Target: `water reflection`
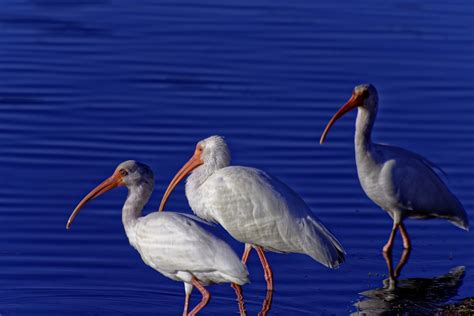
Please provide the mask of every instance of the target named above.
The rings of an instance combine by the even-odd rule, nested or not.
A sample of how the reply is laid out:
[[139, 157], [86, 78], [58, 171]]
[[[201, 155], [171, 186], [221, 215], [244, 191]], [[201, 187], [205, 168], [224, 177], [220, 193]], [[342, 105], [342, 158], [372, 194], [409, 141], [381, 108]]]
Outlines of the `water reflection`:
[[403, 249], [403, 251], [399, 261], [395, 269], [393, 269], [393, 264], [392, 253], [382, 252], [382, 254], [386, 262], [388, 271], [389, 279], [388, 277], [389, 283], [389, 288], [391, 289], [395, 289], [397, 282], [398, 279], [404, 266], [405, 266], [408, 261], [411, 251], [412, 250], [407, 249]]
[[404, 250], [397, 267], [393, 269], [392, 254], [383, 254], [388, 268], [389, 278], [383, 281], [383, 287], [365, 291], [361, 293], [365, 298], [354, 304], [358, 310], [351, 315], [373, 315], [430, 314], [434, 313], [447, 301], [457, 295], [458, 289], [462, 284], [465, 273], [465, 266], [460, 266], [453, 268], [447, 273], [443, 275], [431, 278], [411, 278], [398, 280], [402, 270], [408, 261], [410, 255], [410, 251]]
[[239, 312], [240, 316], [247, 316], [247, 313], [245, 308], [245, 304], [242, 291], [241, 286], [240, 286], [236, 284], [232, 283], [231, 286], [235, 291], [237, 299], [239, 310]]
[[262, 304], [262, 308], [260, 312], [259, 311], [258, 316], [265, 316], [270, 311], [272, 302], [273, 295], [273, 291], [268, 290], [267, 289], [265, 298]]
[[[263, 316], [267, 315], [271, 308], [272, 301], [273, 297], [273, 291], [267, 289], [265, 299], [263, 300], [262, 307], [259, 313], [258, 312], [258, 316]], [[247, 316], [247, 312], [245, 307], [245, 303], [242, 292], [241, 290], [237, 290], [234, 286], [232, 286], [236, 291], [239, 309], [240, 316]]]

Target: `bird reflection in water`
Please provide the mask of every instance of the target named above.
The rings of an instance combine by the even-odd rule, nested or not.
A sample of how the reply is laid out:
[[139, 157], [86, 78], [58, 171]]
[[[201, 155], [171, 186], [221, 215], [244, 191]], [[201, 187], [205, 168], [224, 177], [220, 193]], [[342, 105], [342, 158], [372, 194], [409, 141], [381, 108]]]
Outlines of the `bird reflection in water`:
[[266, 291], [266, 296], [263, 302], [261, 311], [259, 312], [258, 316], [265, 316], [270, 311], [271, 307], [272, 299], [273, 295], [273, 291], [269, 290]]
[[431, 278], [411, 278], [398, 280], [401, 271], [408, 261], [410, 254], [410, 250], [404, 250], [400, 260], [395, 269], [393, 269], [392, 257], [391, 253], [384, 253], [384, 257], [388, 268], [389, 278], [383, 281], [384, 287], [365, 291], [360, 294], [366, 297], [353, 305], [358, 309], [351, 315], [404, 315], [408, 314], [419, 315], [431, 315], [437, 312], [442, 305], [457, 294], [458, 289], [462, 284], [465, 273], [465, 266], [460, 266], [453, 268], [447, 273], [443, 275]]
[[[258, 314], [258, 316], [263, 316], [267, 315], [271, 308], [272, 301], [273, 297], [273, 292], [272, 290], [268, 290], [267, 289], [265, 298], [262, 304], [262, 308]], [[239, 291], [239, 294], [237, 294], [238, 305], [239, 307], [240, 316], [247, 316], [247, 313], [243, 296], [242, 291]]]

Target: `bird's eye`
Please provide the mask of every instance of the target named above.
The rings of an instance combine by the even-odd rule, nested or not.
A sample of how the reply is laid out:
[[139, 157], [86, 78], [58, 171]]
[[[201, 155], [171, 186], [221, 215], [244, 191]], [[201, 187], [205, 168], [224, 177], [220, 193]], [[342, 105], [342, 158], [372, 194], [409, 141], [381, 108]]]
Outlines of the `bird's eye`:
[[362, 96], [364, 99], [368, 97], [369, 97], [369, 90], [364, 90], [362, 94]]
[[122, 169], [119, 171], [121, 175], [125, 177], [126, 175], [127, 177], [128, 173], [125, 169]]

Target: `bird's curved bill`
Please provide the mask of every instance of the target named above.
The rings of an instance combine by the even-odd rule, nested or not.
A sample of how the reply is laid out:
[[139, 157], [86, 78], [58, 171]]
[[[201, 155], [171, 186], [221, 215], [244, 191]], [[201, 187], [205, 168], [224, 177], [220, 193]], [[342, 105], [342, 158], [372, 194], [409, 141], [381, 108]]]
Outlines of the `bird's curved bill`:
[[330, 129], [335, 122], [337, 120], [341, 117], [346, 113], [355, 108], [362, 105], [363, 103], [363, 99], [361, 95], [357, 95], [353, 94], [351, 98], [347, 101], [347, 103], [338, 110], [334, 115], [326, 126], [320, 139], [320, 143], [321, 145], [324, 141]]
[[178, 183], [199, 166], [203, 164], [203, 162], [201, 159], [200, 151], [196, 151], [189, 161], [182, 167], [174, 177], [168, 186], [166, 191], [161, 201], [159, 211], [163, 211], [166, 203], [171, 193]]
[[95, 188], [84, 197], [79, 203], [71, 214], [69, 218], [67, 223], [66, 228], [69, 229], [74, 219], [84, 205], [91, 200], [103, 194], [108, 191], [121, 185], [123, 185], [123, 179], [119, 172], [115, 173], [109, 178], [104, 181]]

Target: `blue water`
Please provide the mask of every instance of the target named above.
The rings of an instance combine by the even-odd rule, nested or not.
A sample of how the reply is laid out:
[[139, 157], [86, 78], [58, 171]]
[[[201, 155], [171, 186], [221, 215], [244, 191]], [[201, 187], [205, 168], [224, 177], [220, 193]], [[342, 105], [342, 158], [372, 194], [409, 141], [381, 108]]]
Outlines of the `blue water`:
[[[471, 0], [447, 1], [289, 1], [271, 0], [210, 1], [2, 0], [0, 12], [0, 203], [0, 315], [180, 315], [184, 298], [183, 284], [169, 280], [142, 263], [138, 254], [129, 246], [122, 227], [120, 209], [127, 193], [121, 188], [91, 202], [81, 213], [70, 232], [65, 230], [66, 220], [80, 198], [110, 174], [119, 162], [133, 158], [149, 164], [156, 173], [156, 190], [146, 212], [156, 211], [166, 184], [193, 152], [196, 141], [213, 134], [225, 135], [232, 152], [234, 164], [257, 167], [272, 173], [297, 191], [338, 237], [348, 251], [347, 262], [338, 270], [329, 270], [302, 255], [268, 254], [275, 276], [275, 290], [270, 315], [344, 315], [361, 311], [402, 311], [395, 304], [421, 306], [427, 314], [437, 307], [474, 295], [474, 234], [461, 231], [445, 221], [407, 221], [414, 248], [400, 278], [398, 294], [382, 294], [388, 268], [380, 251], [391, 229], [391, 219], [365, 196], [358, 182], [353, 155], [354, 113], [348, 114], [333, 127], [324, 146], [318, 144], [319, 136], [332, 114], [349, 98], [353, 85], [370, 81], [378, 87], [381, 103], [373, 139], [414, 150], [440, 165], [448, 175], [449, 184], [474, 221], [474, 6]], [[253, 254], [249, 261], [252, 283], [243, 288], [248, 315], [256, 315], [265, 296], [265, 283], [257, 256]], [[230, 286], [210, 286], [212, 299], [201, 315], [237, 315], [238, 311]], [[181, 184], [169, 200], [168, 209], [190, 212]], [[216, 227], [217, 234], [229, 242], [240, 255], [244, 246], [232, 240], [224, 231]], [[405, 294], [431, 286], [437, 288], [431, 296]], [[401, 243], [398, 238], [393, 260], [399, 260]], [[196, 290], [191, 304], [196, 304], [199, 298]]]

